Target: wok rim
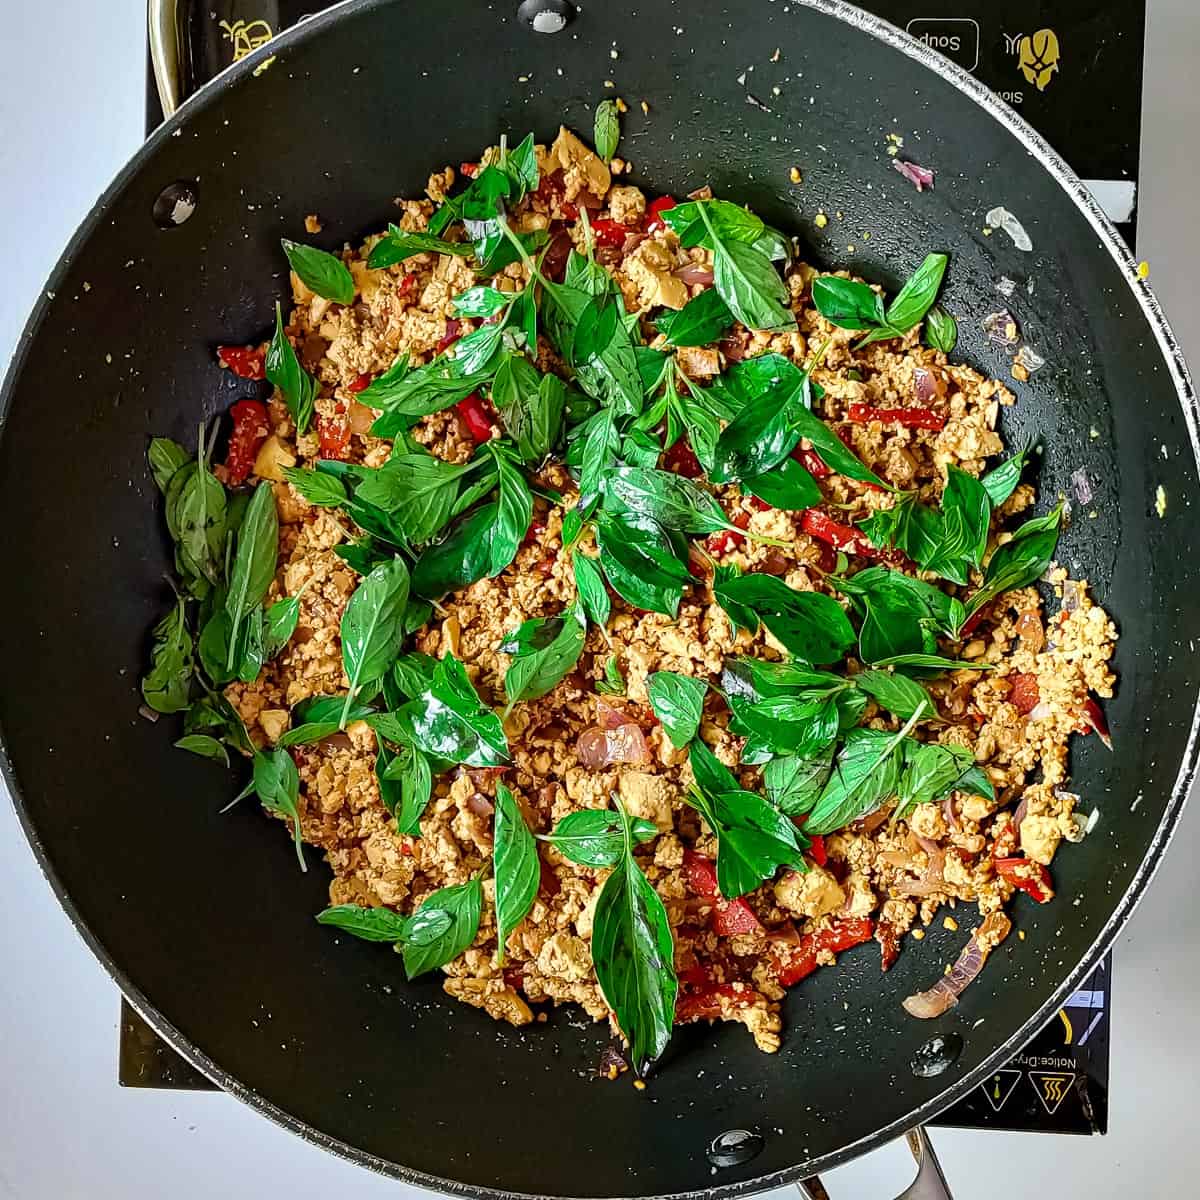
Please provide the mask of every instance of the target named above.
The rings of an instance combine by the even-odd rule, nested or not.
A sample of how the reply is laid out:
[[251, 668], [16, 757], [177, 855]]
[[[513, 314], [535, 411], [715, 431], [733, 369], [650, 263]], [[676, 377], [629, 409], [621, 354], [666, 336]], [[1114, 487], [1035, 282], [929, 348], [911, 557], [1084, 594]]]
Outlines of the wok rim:
[[[1099, 934], [1081, 960], [1026, 1022], [973, 1069], [937, 1096], [868, 1135], [810, 1161], [750, 1179], [692, 1191], [650, 1194], [641, 1200], [722, 1200], [784, 1186], [860, 1157], [934, 1117], [967, 1094], [1029, 1041], [1098, 962], [1136, 909], [1160, 865], [1200, 769], [1200, 697], [1198, 693], [1180, 767], [1160, 822], [1141, 864]], [[1181, 347], [1150, 285], [1138, 272], [1133, 254], [1077, 174], [1033, 127], [969, 72], [884, 19], [841, 0], [791, 0], [868, 34], [947, 80], [1012, 134], [1076, 205], [1118, 267], [1153, 333], [1172, 379], [1190, 439], [1194, 463], [1200, 478], [1200, 407]], [[180, 1055], [224, 1091], [311, 1144], [348, 1161], [409, 1184], [452, 1195], [513, 1200], [538, 1200], [539, 1194], [466, 1184], [406, 1167], [328, 1135], [253, 1091], [205, 1054], [151, 1004], [90, 929], [54, 869], [18, 785], [4, 730], [0, 725], [0, 769], [19, 822], [41, 872], [77, 933], [139, 1015]], [[55, 296], [55, 287], [75, 256], [104, 220], [110, 202], [193, 114], [219, 102], [223, 91], [256, 72], [267, 60], [311, 39], [349, 14], [383, 7], [395, 0], [340, 0], [329, 8], [298, 23], [222, 71], [190, 97], [153, 132], [122, 167], [79, 226], [56, 263], [20, 335], [0, 392], [0, 438], [4, 431], [28, 354]]]

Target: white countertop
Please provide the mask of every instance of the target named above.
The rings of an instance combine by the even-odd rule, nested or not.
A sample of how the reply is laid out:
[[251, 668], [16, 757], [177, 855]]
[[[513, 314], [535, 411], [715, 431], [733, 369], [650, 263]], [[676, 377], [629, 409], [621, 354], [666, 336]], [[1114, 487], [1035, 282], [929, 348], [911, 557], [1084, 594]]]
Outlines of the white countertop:
[[[316, 1150], [225, 1095], [123, 1090], [116, 1083], [118, 994], [74, 932], [38, 871], [8, 803], [0, 801], [0, 872], [10, 895], [0, 914], [0, 1071], [5, 1093], [0, 1131], [0, 1196], [32, 1200], [211, 1200], [258, 1200], [269, 1195], [298, 1200], [361, 1200], [419, 1193]], [[1102, 1139], [936, 1130], [934, 1140], [959, 1200], [1008, 1200], [1033, 1194], [1061, 1200], [1128, 1195], [1144, 1200], [1195, 1194], [1192, 1173], [1200, 1057], [1193, 998], [1200, 989], [1200, 912], [1192, 882], [1200, 846], [1200, 808], [1186, 814], [1167, 861], [1116, 949], [1109, 1136]], [[7, 283], [0, 291], [0, 362], [6, 362], [34, 298], [72, 229], [143, 135], [143, 1], [48, 0], [40, 5], [5, 4], [5, 71], [0, 76], [0, 258]], [[1182, 343], [1200, 363], [1200, 303], [1193, 274], [1200, 265], [1200, 226], [1195, 219], [1200, 173], [1195, 131], [1200, 127], [1200, 9], [1193, 0], [1151, 0], [1144, 133], [1140, 252]], [[908, 1152], [895, 1145], [832, 1173], [826, 1180], [834, 1200], [891, 1200], [912, 1178]]]

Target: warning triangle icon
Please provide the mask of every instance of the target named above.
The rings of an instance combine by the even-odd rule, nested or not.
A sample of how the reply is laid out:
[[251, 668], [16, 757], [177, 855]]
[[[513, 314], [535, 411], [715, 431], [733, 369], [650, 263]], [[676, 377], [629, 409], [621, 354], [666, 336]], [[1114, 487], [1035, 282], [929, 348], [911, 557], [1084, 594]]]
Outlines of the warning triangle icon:
[[1019, 1070], [1011, 1069], [1003, 1069], [996, 1072], [980, 1085], [980, 1089], [995, 1112], [999, 1113], [1016, 1088], [1022, 1074]]
[[1030, 1071], [1030, 1080], [1048, 1114], [1053, 1114], [1072, 1090], [1071, 1086], [1075, 1078], [1074, 1073], [1060, 1072], [1038, 1072]]

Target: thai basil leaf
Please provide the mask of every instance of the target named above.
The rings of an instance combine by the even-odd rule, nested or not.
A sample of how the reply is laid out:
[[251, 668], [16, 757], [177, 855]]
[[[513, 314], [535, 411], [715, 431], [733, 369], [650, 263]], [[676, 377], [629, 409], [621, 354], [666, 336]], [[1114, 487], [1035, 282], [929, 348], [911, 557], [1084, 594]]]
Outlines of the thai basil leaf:
[[408, 924], [402, 950], [406, 974], [410, 980], [445, 965], [463, 953], [473, 942], [478, 932], [482, 903], [482, 884], [476, 877], [465, 884], [440, 889], [428, 895]]
[[689, 300], [680, 311], [666, 313], [655, 322], [657, 330], [666, 336], [666, 344], [673, 347], [695, 347], [706, 346], [721, 339], [735, 322], [729, 307], [717, 291], [710, 288]]
[[514, 300], [514, 294], [503, 292], [493, 287], [480, 285], [471, 288], [455, 297], [451, 303], [456, 316], [464, 316], [486, 318], [502, 311]]
[[629, 1046], [631, 1066], [639, 1076], [665, 1051], [672, 1032], [678, 986], [674, 965], [674, 947], [669, 919], [660, 897], [639, 869], [633, 854], [633, 836], [627, 815], [622, 810], [623, 844], [620, 857], [604, 884], [593, 915], [592, 958], [600, 988]]
[[607, 624], [611, 607], [611, 602], [598, 568], [592, 559], [576, 551], [572, 558], [578, 597], [588, 619], [603, 629]]
[[285, 478], [308, 503], [320, 507], [338, 507], [344, 505], [348, 498], [345, 488], [341, 481], [326, 473], [302, 468], [284, 468], [283, 473]]
[[773, 576], [754, 573], [714, 583], [714, 596], [728, 612], [727, 601], [737, 606], [740, 612], [752, 611], [791, 655], [810, 663], [821, 664], [839, 662], [855, 641], [855, 635], [846, 614], [834, 599], [821, 593], [795, 590]]
[[955, 535], [955, 543], [962, 542], [966, 559], [973, 567], [980, 567], [986, 547], [992, 510], [990, 498], [981, 481], [952, 465], [948, 465], [946, 483], [942, 499], [942, 513], [948, 529]]
[[998, 508], [1010, 498], [1020, 481], [1021, 476], [1032, 450], [1032, 446], [1028, 446], [983, 476], [979, 481], [987, 493], [993, 507]]
[[340, 258], [321, 249], [282, 239], [281, 243], [292, 269], [306, 288], [318, 296], [345, 305], [352, 304], [357, 290], [352, 275]]
[[494, 370], [486, 368], [470, 373], [461, 370], [456, 359], [440, 357], [426, 365], [390, 378], [396, 366], [376, 380], [357, 397], [360, 403], [383, 411], [369, 430], [373, 437], [394, 438], [421, 417], [445, 410], [492, 381]]
[[492, 401], [500, 413], [506, 429], [515, 442], [523, 462], [540, 463], [558, 440], [567, 394], [566, 387], [557, 376], [549, 375], [542, 376], [523, 355], [504, 355], [496, 374], [491, 395]]
[[410, 581], [408, 569], [402, 559], [397, 558], [378, 567], [362, 580], [346, 605], [340, 628], [344, 668], [350, 685], [342, 716], [343, 727], [353, 701], [367, 682], [381, 678], [398, 655], [403, 637], [403, 621], [409, 594]]
[[733, 527], [714, 496], [686, 477], [671, 472], [632, 466], [619, 466], [608, 472], [604, 480], [604, 493], [627, 511], [655, 521], [665, 528], [685, 533], [713, 533]]
[[807, 756], [816, 753], [832, 744], [839, 733], [840, 717], [835, 694], [811, 697], [785, 696], [767, 697], [751, 703], [731, 698], [732, 719], [730, 725], [732, 731], [748, 738], [742, 753], [742, 763], [751, 763], [756, 757], [779, 754]]
[[999, 595], [1032, 584], [1042, 577], [1052, 561], [1059, 537], [1063, 507], [1059, 506], [1048, 515], [1026, 521], [1014, 534], [1011, 541], [997, 548], [988, 563], [981, 588], [966, 603], [966, 617], [970, 616]]
[[711, 792], [699, 784], [704, 768], [697, 769], [697, 759], [712, 754], [702, 742], [694, 741], [689, 751], [697, 786], [687, 797], [688, 802], [699, 811], [718, 839], [717, 878], [720, 893], [726, 899], [734, 899], [748, 893], [773, 876], [782, 865], [805, 870], [797, 826], [762, 797], [742, 790]]
[[212, 759], [222, 763], [226, 767], [230, 766], [228, 751], [222, 743], [212, 736], [203, 734], [189, 734], [177, 740], [174, 744], [176, 748], [183, 749], [202, 757]]
[[923, 743], [910, 738], [904, 743], [903, 770], [897, 789], [898, 802], [897, 817], [904, 818], [919, 804], [936, 802], [955, 790], [982, 796], [991, 801], [995, 799], [994, 788], [987, 774], [976, 765], [971, 751], [960, 746]]
[[381, 269], [404, 261], [420, 253], [434, 253], [465, 257], [470, 256], [474, 251], [470, 244], [450, 242], [426, 232], [412, 232], [403, 230], [394, 224], [389, 224], [387, 233], [372, 248], [367, 263], [368, 269]]
[[181, 445], [169, 439], [163, 438], [153, 438], [150, 444], [147, 457], [155, 482], [165, 497], [169, 484], [176, 472], [191, 461], [191, 456]]
[[787, 457], [777, 466], [763, 473], [741, 479], [741, 489], [775, 508], [786, 511], [801, 511], [821, 504], [825, 498], [815, 478], [795, 459]]
[[925, 341], [928, 346], [949, 356], [954, 351], [958, 337], [958, 325], [956, 320], [939, 305], [934, 305], [926, 315]]
[[456, 524], [444, 540], [425, 549], [414, 565], [412, 573], [412, 589], [415, 594], [434, 600], [490, 575], [493, 559], [492, 544], [499, 518], [499, 504], [494, 502], [480, 506]]
[[874, 810], [895, 793], [899, 782], [902, 754], [898, 753], [917, 718], [913, 717], [897, 734], [862, 728], [850, 730], [836, 757], [831, 775], [805, 822], [805, 832], [810, 835], [832, 833]]
[[935, 672], [966, 669], [979, 670], [993, 670], [993, 664], [975, 660], [959, 660], [937, 655], [916, 653], [899, 655], [886, 659], [877, 660], [875, 665], [879, 667], [893, 666], [902, 669], [906, 668], [916, 671], [931, 671]]
[[533, 497], [524, 478], [498, 443], [489, 443], [498, 472], [499, 486], [499, 499], [497, 511], [497, 523], [490, 541], [491, 554], [488, 575], [498, 575], [513, 561], [532, 523], [533, 511]]
[[949, 260], [946, 254], [931, 252], [888, 307], [885, 321], [891, 329], [904, 333], [912, 329], [924, 319], [936, 300]]
[[396, 822], [397, 833], [420, 837], [420, 819], [424, 814], [432, 796], [432, 771], [429, 761], [421, 751], [403, 744], [395, 755], [390, 755], [382, 773], [382, 780], [397, 791], [395, 807], [388, 805]]
[[623, 696], [626, 691], [626, 683], [617, 659], [614, 655], [609, 657], [605, 665], [604, 678], [596, 684], [595, 691], [600, 694]]
[[572, 441], [579, 441], [582, 446], [580, 477], [580, 492], [582, 496], [590, 496], [600, 491], [606, 472], [612, 463], [619, 445], [619, 440], [612, 411], [606, 408], [596, 413], [575, 430]]
[[881, 670], [867, 670], [854, 677], [854, 684], [877, 701], [881, 706], [901, 719], [906, 720], [918, 713], [929, 719], [937, 713], [932, 701], [924, 686], [906, 677]]
[[832, 324], [840, 328], [855, 330], [873, 330], [886, 323], [882, 297], [867, 284], [831, 275], [814, 278], [811, 287], [812, 299], [819, 313]]
[[154, 629], [155, 642], [152, 653], [151, 669], [141, 682], [141, 690], [146, 703], [157, 712], [166, 714], [183, 711], [189, 707], [189, 696], [193, 665], [193, 642], [187, 624], [184, 600], [180, 598]]
[[646, 687], [651, 706], [674, 746], [681, 749], [694, 739], [699, 729], [707, 687], [702, 680], [668, 671], [658, 671], [647, 676]]
[[210, 732], [242, 753], [249, 755], [255, 751], [241, 717], [222, 693], [208, 690], [205, 695], [193, 702], [184, 716], [184, 729], [187, 734]]
[[333, 927], [366, 941], [385, 943], [399, 943], [405, 938], [410, 919], [389, 909], [381, 907], [372, 908], [351, 904], [330, 906], [317, 915], [316, 920], [321, 924]]
[[269, 754], [259, 751], [254, 753], [252, 787], [257, 794], [259, 801], [266, 810], [283, 816], [291, 822], [296, 852], [302, 870], [307, 870], [303, 854], [302, 832], [298, 804], [299, 778], [296, 764], [286, 749], [277, 748]]
[[718, 243], [714, 253], [714, 288], [726, 303], [735, 319], [753, 330], [785, 331], [796, 328], [796, 318], [787, 306], [790, 293], [768, 256], [756, 247], [735, 241]]
[[596, 152], [606, 163], [610, 162], [615, 154], [619, 142], [620, 132], [619, 112], [615, 100], [603, 100], [596, 108], [594, 124], [594, 141]]
[[793, 817], [805, 814], [815, 805], [830, 776], [833, 767], [834, 749], [833, 744], [807, 757], [791, 756], [773, 758], [763, 767], [763, 782], [771, 802], [786, 816]]
[[710, 475], [714, 482], [732, 482], [760, 475], [783, 463], [802, 436], [795, 420], [801, 411], [807, 413], [811, 403], [811, 387], [808, 376], [789, 363], [775, 386], [765, 389], [746, 404], [721, 433], [716, 443]]
[[800, 436], [808, 439], [826, 465], [832, 470], [849, 478], [891, 490], [887, 484], [865, 466], [852, 451], [848, 449], [831, 429], [818, 417], [805, 407], [792, 410], [791, 416]]
[[510, 706], [518, 702], [536, 699], [548, 694], [575, 666], [584, 646], [586, 627], [582, 617], [571, 611], [558, 617], [538, 618], [527, 622], [499, 646], [500, 652], [512, 655], [513, 659], [505, 675], [505, 691]]
[[276, 303], [276, 329], [265, 356], [265, 371], [268, 381], [279, 389], [299, 434], [304, 434], [311, 424], [319, 388], [316, 380], [304, 370], [284, 329], [281, 306]]
[[497, 783], [496, 790], [493, 862], [495, 882], [495, 903], [497, 934], [497, 965], [503, 965], [508, 937], [526, 917], [535, 900], [540, 882], [540, 863], [535, 840], [511, 791], [502, 783]]
[[540, 178], [533, 134], [529, 133], [520, 144], [505, 155], [501, 165], [512, 184], [510, 199], [514, 201], [521, 199], [525, 194], [535, 191], [539, 187]]
[[190, 464], [176, 472], [168, 486], [166, 511], [168, 526], [189, 571], [213, 584], [217, 583], [223, 575], [225, 542], [227, 529], [227, 500], [225, 490], [208, 468], [204, 458], [202, 441], [196, 464]]
[[670, 541], [662, 527], [650, 519], [631, 516], [602, 514], [597, 520], [596, 535], [600, 566], [613, 588], [622, 598], [635, 607], [675, 617], [685, 587], [693, 582], [684, 564], [674, 555]]
[[[542, 835], [540, 839], [554, 846], [561, 855], [575, 864], [599, 868], [615, 866], [620, 859], [624, 848], [624, 836], [620, 814], [612, 811], [596, 810], [584, 810], [571, 813], [559, 821], [550, 835]], [[630, 822], [631, 832], [635, 843], [645, 843], [656, 837], [659, 831], [653, 822], [643, 818], [633, 818]]]
[[499, 717], [483, 704], [460, 663], [451, 656], [439, 660], [428, 689], [394, 713], [398, 728], [399, 740], [442, 762], [480, 767], [503, 765], [508, 759], [508, 746]]

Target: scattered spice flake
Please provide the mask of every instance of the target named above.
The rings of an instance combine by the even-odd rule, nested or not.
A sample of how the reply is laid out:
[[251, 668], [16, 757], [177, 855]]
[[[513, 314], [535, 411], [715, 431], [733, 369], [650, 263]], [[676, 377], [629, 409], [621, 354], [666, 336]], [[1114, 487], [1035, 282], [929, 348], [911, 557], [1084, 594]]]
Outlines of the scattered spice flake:
[[1100, 432], [1094, 427], [1089, 427], [1089, 438], [1093, 440], [1100, 438]]
[[1024, 252], [1033, 252], [1033, 243], [1020, 221], [1010, 212], [1002, 206], [997, 206], [987, 213], [985, 219], [987, 226], [992, 229], [1002, 229], [1011, 239], [1015, 247]]
[[1017, 286], [1016, 281], [1006, 276], [1002, 276], [996, 286], [996, 290], [1006, 299], [1011, 298], [1015, 293]]
[[317, 214], [307, 214], [304, 221], [306, 232], [312, 234], [319, 234], [322, 230], [323, 226]]
[[925, 936], [924, 930], [916, 929], [911, 931], [911, 936], [916, 940], [923, 940]]
[[610, 80], [605, 80], [603, 86], [607, 89], [614, 89], [615, 85], [614, 81]]
[[1164, 487], [1160, 484], [1156, 489], [1155, 509], [1157, 514], [1160, 519], [1164, 519], [1167, 508], [1167, 496]]
[[639, 103], [644, 115], [649, 115], [650, 107], [647, 101], [643, 100]]
[[927, 188], [932, 188], [934, 184], [935, 173], [931, 170], [915, 163], [897, 158], [893, 158], [893, 168], [914, 185], [918, 192], [922, 192]]
[[815, 215], [814, 222], [817, 227], [822, 229], [826, 228], [829, 222], [829, 218], [822, 209]]
[[896, 133], [890, 133], [886, 136], [887, 146], [886, 151], [889, 156], [894, 157], [897, 155], [904, 144], [904, 138], [900, 135]]
[[789, 172], [789, 178], [793, 184], [798, 184], [802, 183], [802, 176], [798, 167], [793, 166]]
[[1137, 267], [1137, 273], [1140, 280], [1147, 280], [1150, 275], [1150, 267], [1147, 261], [1142, 260]]
[[1020, 339], [1020, 330], [1015, 318], [1005, 309], [986, 315], [981, 324], [983, 329], [989, 340], [998, 345], [1011, 349], [1017, 345]]
[[1022, 941], [1026, 940], [1026, 934], [1024, 930], [1018, 930], [1018, 938]]
[[950, 916], [946, 916], [943, 920], [943, 928], [949, 931], [953, 932], [957, 931], [959, 927], [955, 919]]

